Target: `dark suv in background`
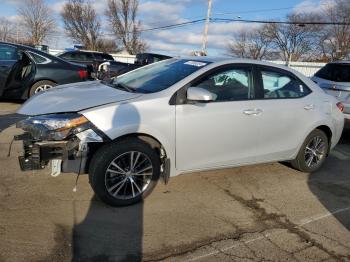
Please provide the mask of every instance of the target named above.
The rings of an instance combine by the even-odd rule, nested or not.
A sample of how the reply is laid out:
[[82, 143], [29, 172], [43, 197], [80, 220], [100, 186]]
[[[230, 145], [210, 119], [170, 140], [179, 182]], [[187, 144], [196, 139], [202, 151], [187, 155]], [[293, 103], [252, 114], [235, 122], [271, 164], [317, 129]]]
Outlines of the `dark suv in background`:
[[91, 79], [90, 73], [86, 65], [82, 65], [74, 64], [31, 47], [4, 42], [0, 42], [0, 97], [16, 99], [26, 99], [36, 93], [50, 88], [57, 85], [83, 81]]
[[91, 67], [95, 77], [98, 70], [99, 65], [105, 62], [110, 61], [114, 61], [113, 57], [109, 54], [100, 52], [92, 51], [78, 50], [75, 50], [71, 51], [67, 51], [58, 55], [58, 57], [71, 62], [87, 65], [87, 66]]

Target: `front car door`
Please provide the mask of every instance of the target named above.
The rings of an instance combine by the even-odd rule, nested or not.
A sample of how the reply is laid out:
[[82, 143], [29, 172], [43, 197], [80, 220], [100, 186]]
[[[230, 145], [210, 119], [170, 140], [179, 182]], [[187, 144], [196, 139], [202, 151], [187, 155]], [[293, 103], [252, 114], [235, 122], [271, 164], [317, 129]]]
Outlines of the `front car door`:
[[237, 165], [242, 164], [246, 164], [255, 162], [256, 150], [256, 141], [259, 133], [259, 129], [256, 122], [259, 112], [254, 113], [255, 107], [255, 96], [256, 94], [252, 67], [249, 65], [240, 65], [232, 64], [215, 69], [191, 82], [188, 86], [183, 88], [181, 91], [186, 94], [186, 88], [193, 86], [204, 88], [216, 95], [215, 101], [204, 103], [192, 103], [184, 98], [184, 102], [176, 104], [176, 168], [180, 171], [187, 171]]
[[17, 48], [14, 47], [9, 45], [4, 44], [0, 44], [0, 95], [1, 97], [6, 87], [7, 81], [11, 71], [14, 64], [18, 61]]
[[259, 120], [259, 127], [261, 131], [257, 144], [258, 162], [266, 162], [290, 159], [296, 152], [298, 148], [305, 138], [305, 132], [314, 121], [312, 119], [317, 117], [317, 112], [314, 110], [318, 103], [312, 95], [312, 91], [299, 79], [295, 75], [290, 72], [285, 70], [267, 66], [258, 66], [257, 82], [259, 83], [260, 89], [257, 101], [257, 105], [262, 111]]

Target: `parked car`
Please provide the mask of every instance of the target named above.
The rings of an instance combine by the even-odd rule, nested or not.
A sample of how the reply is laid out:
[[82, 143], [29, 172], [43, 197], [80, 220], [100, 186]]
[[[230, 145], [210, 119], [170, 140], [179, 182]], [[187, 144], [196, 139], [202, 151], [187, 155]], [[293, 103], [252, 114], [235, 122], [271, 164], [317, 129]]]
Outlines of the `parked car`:
[[94, 73], [95, 78], [96, 76], [99, 65], [105, 62], [110, 61], [114, 61], [113, 57], [109, 54], [100, 52], [93, 51], [79, 50], [75, 50], [71, 51], [67, 51], [60, 54], [57, 56], [68, 61], [72, 62], [86, 65], [90, 67]]
[[172, 57], [164, 55], [149, 53], [141, 53], [136, 55], [135, 62], [134, 64], [129, 63], [125, 63], [114, 61], [110, 61], [100, 64], [98, 71], [98, 79], [107, 79], [112, 77], [116, 77], [125, 73], [146, 65], [150, 64], [171, 58]]
[[145, 65], [150, 64], [164, 60], [171, 58], [171, 56], [164, 55], [152, 53], [139, 53], [138, 55], [137, 53], [135, 60], [135, 64], [140, 65]]
[[22, 170], [41, 168], [52, 161], [52, 174], [57, 175], [62, 172], [88, 173], [91, 185], [97, 195], [105, 202], [113, 206], [128, 205], [140, 201], [150, 193], [160, 178], [166, 183], [170, 177], [188, 172], [278, 161], [290, 161], [293, 167], [303, 172], [313, 172], [320, 168], [329, 152], [338, 142], [342, 132], [344, 123], [342, 104], [333, 97], [324, 93], [314, 82], [294, 70], [266, 62], [238, 59], [218, 59], [206, 57], [202, 58], [174, 58], [140, 68], [108, 81], [98, 81], [66, 85], [38, 94], [21, 107], [18, 113], [29, 117], [16, 124], [26, 132], [15, 139], [24, 141], [24, 155], [19, 159]]
[[0, 42], [0, 97], [18, 99], [26, 99], [36, 93], [50, 88], [57, 85], [83, 81], [89, 79], [89, 73], [86, 66], [73, 64], [51, 55], [33, 48], [26, 46], [2, 42]]
[[344, 104], [344, 114], [347, 121], [347, 125], [346, 126], [350, 127], [350, 61], [339, 61], [337, 62], [333, 62], [327, 64], [316, 73], [311, 79], [316, 83], [327, 93], [335, 97]]

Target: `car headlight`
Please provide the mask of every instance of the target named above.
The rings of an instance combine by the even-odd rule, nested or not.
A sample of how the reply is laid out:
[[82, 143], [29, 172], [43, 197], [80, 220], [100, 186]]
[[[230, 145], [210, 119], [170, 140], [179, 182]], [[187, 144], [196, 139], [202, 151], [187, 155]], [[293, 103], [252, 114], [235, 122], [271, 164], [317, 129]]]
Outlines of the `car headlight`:
[[75, 113], [67, 113], [63, 114], [54, 114], [38, 116], [30, 117], [17, 123], [17, 127], [22, 129], [28, 132], [32, 135], [35, 140], [62, 140], [73, 134], [76, 134], [85, 130], [91, 128], [92, 124], [82, 115]]

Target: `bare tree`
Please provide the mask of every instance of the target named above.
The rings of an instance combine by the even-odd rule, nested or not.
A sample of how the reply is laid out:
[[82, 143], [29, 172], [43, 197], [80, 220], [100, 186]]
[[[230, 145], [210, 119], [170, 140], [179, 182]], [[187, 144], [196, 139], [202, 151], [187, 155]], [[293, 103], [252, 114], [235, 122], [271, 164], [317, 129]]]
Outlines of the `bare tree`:
[[5, 18], [0, 18], [0, 40], [3, 41], [9, 42], [13, 42], [14, 39], [13, 34], [15, 30], [14, 31], [14, 26], [12, 22]]
[[290, 61], [297, 61], [304, 57], [309, 55], [311, 51], [315, 48], [316, 44], [315, 32], [319, 30], [317, 26], [311, 25], [306, 25], [301, 23], [304, 21], [310, 21], [310, 16], [302, 14], [291, 14], [287, 16], [287, 21], [297, 24], [280, 24], [274, 23], [268, 24], [264, 32], [265, 36], [270, 40], [274, 47], [273, 48], [279, 50], [280, 56], [288, 65]]
[[347, 58], [350, 54], [350, 2], [347, 0], [336, 0], [334, 4], [326, 6], [323, 14], [324, 19], [333, 23], [345, 23], [341, 25], [335, 25], [335, 24], [324, 26], [322, 31], [320, 31], [319, 45], [322, 51], [324, 57], [326, 57], [331, 60], [337, 60]]
[[44, 0], [23, 0], [18, 8], [18, 12], [22, 25], [27, 33], [29, 42], [35, 45], [41, 44], [45, 38], [47, 38], [51, 32], [53, 32], [55, 25], [55, 21], [53, 17], [53, 13], [50, 9], [47, 4], [45, 4]]
[[234, 56], [244, 58], [248, 58], [260, 60], [268, 57], [270, 52], [270, 40], [264, 32], [266, 30], [266, 26], [264, 26], [259, 28], [248, 31], [244, 30], [240, 31], [234, 38], [231, 42], [229, 42], [227, 46], [227, 50], [229, 54]]
[[90, 2], [87, 2], [83, 0], [69, 0], [64, 6], [61, 15], [64, 23], [64, 27], [67, 35], [75, 42], [83, 44], [87, 49], [96, 50], [98, 49], [98, 43], [100, 39], [101, 33], [101, 26], [100, 21], [97, 15]]
[[145, 42], [140, 39], [140, 22], [136, 20], [139, 1], [137, 0], [108, 0], [108, 6], [106, 11], [106, 15], [112, 28], [113, 32], [118, 40], [129, 54], [136, 54], [145, 51], [147, 47]]
[[115, 41], [111, 39], [107, 39], [103, 38], [97, 41], [97, 50], [102, 52], [111, 53], [116, 53], [121, 51], [121, 50], [117, 45]]

